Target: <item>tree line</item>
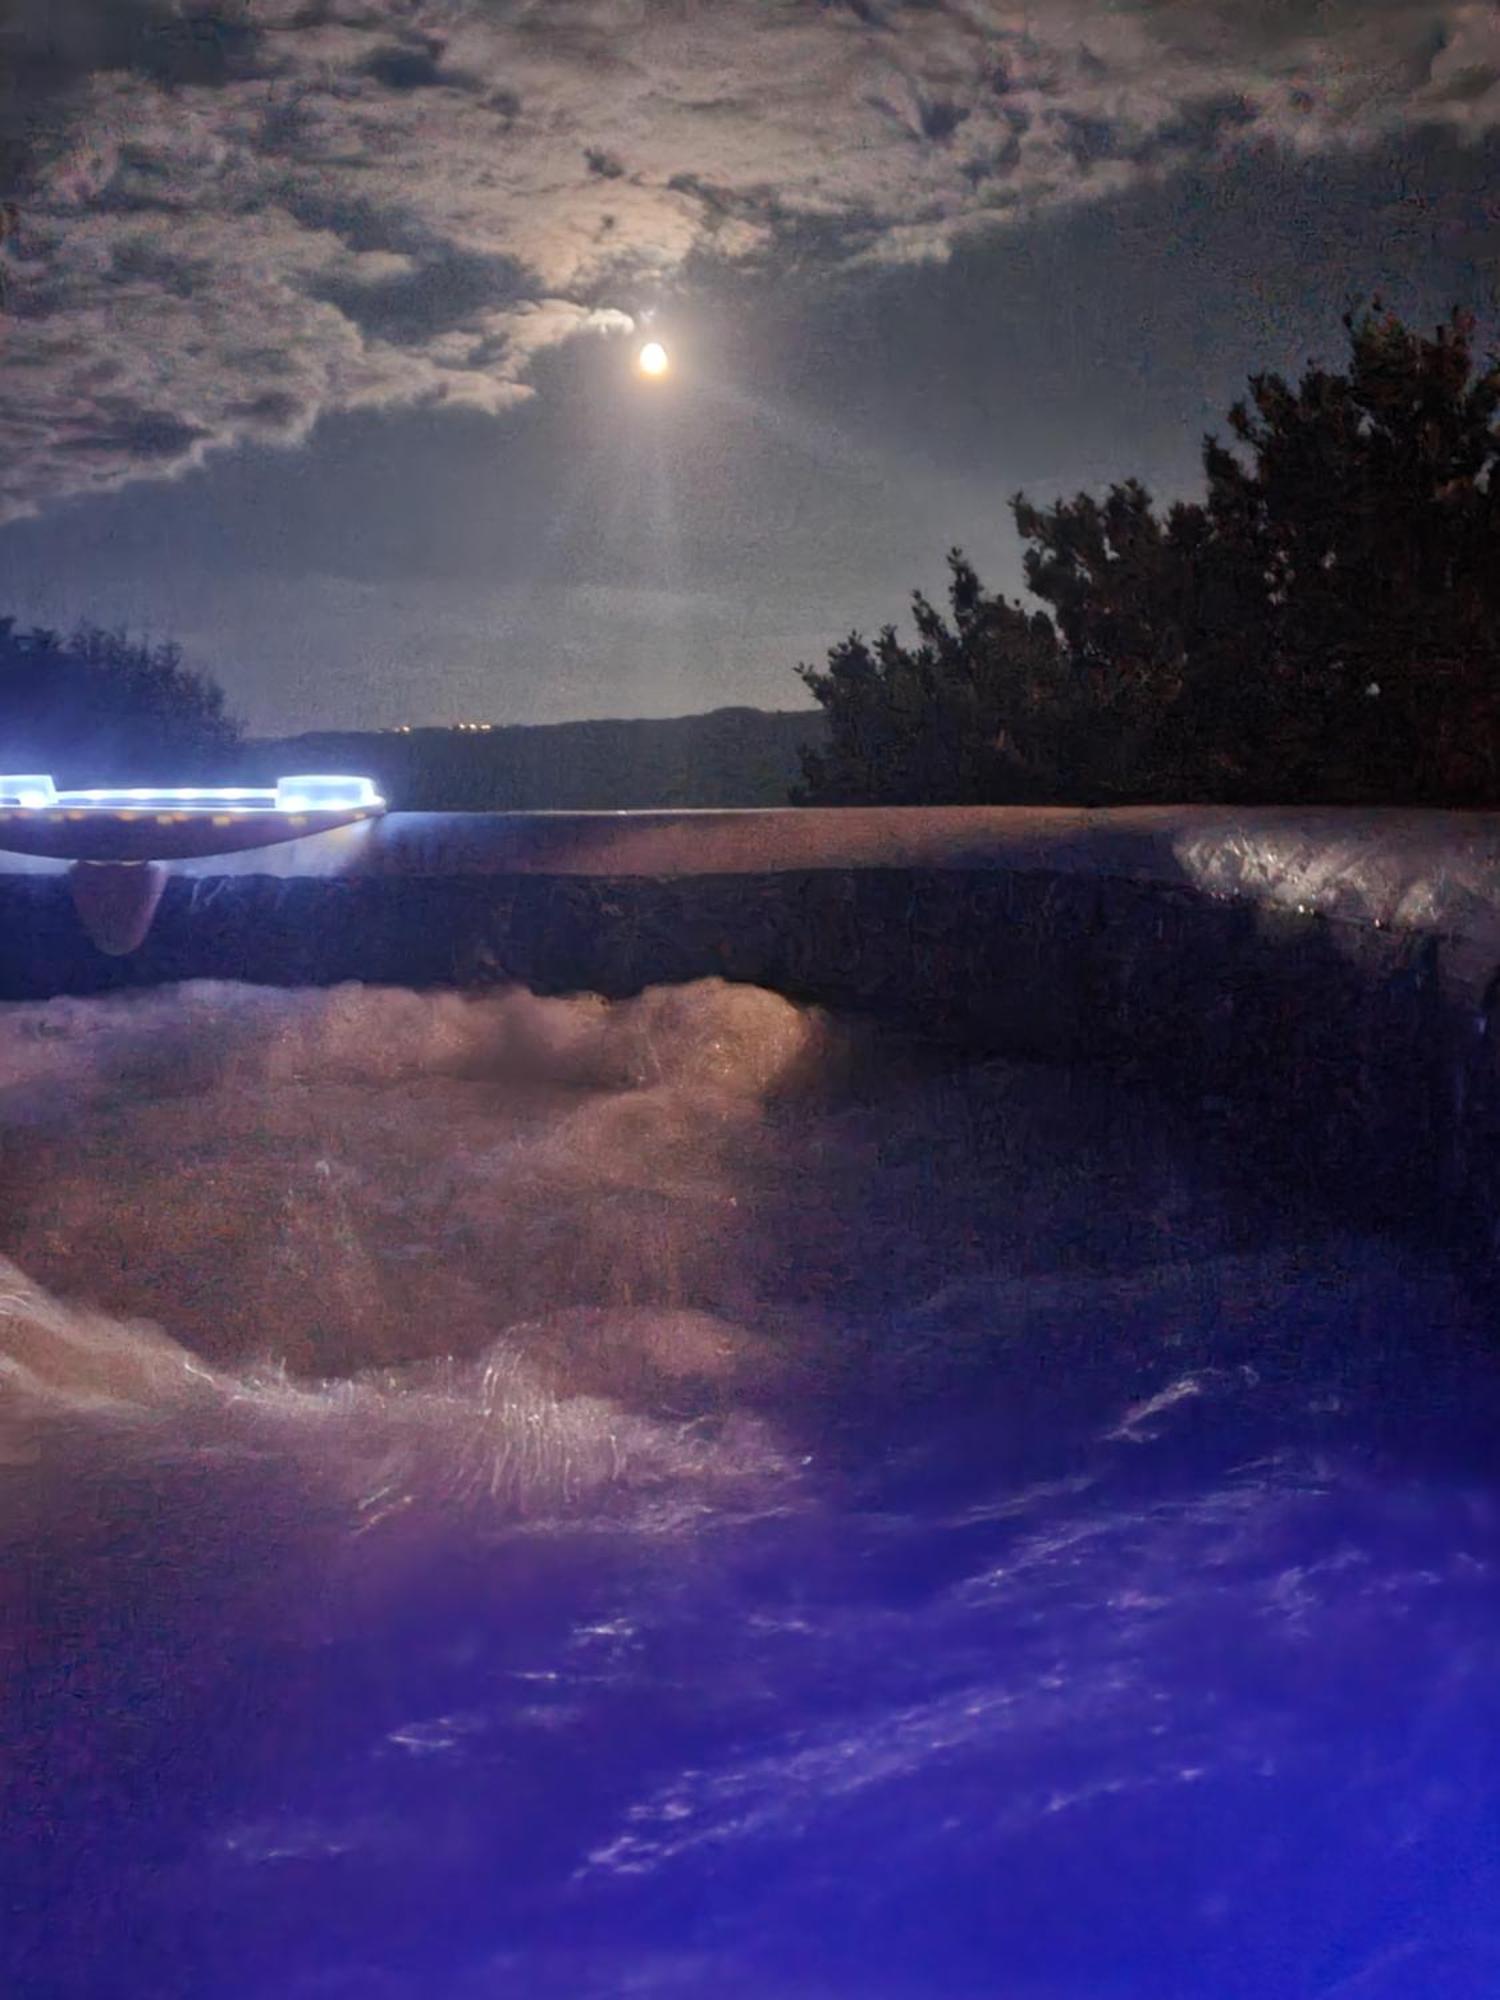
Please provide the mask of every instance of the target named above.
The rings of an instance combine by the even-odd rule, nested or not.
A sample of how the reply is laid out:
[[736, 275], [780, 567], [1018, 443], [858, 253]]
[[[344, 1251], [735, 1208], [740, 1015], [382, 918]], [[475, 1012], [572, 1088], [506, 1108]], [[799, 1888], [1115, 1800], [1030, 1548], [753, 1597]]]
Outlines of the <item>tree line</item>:
[[139, 782], [176, 783], [180, 777], [209, 781], [238, 753], [242, 731], [228, 710], [223, 690], [207, 675], [187, 666], [176, 643], [134, 640], [125, 632], [83, 623], [69, 637], [47, 628], [21, 629], [12, 617], [0, 617], [0, 732], [6, 770], [48, 772], [64, 786]]
[[[872, 641], [855, 632], [798, 673], [811, 697], [797, 804], [1237, 802], [1500, 806], [1500, 365], [1476, 363], [1474, 318], [1458, 312], [1427, 336], [1375, 304], [1345, 318], [1349, 358], [1340, 372], [1310, 367], [1294, 387], [1276, 374], [1258, 374], [1228, 416], [1228, 435], [1203, 441], [1204, 498], [1161, 507], [1136, 479], [1040, 507], [1022, 494], [1011, 502], [1031, 603], [988, 591], [960, 550], [950, 554], [946, 609], [915, 594], [913, 641], [887, 626]], [[7, 768], [48, 770], [65, 783], [231, 776], [241, 766], [243, 736], [214, 680], [186, 665], [179, 648], [86, 624], [67, 637], [0, 617], [0, 734]], [[515, 803], [479, 790], [514, 791], [515, 747], [482, 753], [426, 742], [410, 781], [428, 807]], [[777, 755], [740, 721], [712, 754], [755, 761], [756, 799]]]
[[1349, 354], [1342, 372], [1310, 367], [1295, 387], [1276, 374], [1258, 374], [1228, 416], [1228, 437], [1203, 441], [1204, 498], [1160, 508], [1136, 479], [1041, 507], [1019, 494], [1011, 504], [1034, 608], [986, 590], [960, 550], [951, 553], [947, 612], [916, 593], [914, 644], [888, 626], [871, 642], [855, 632], [799, 675], [828, 718], [828, 742], [805, 755], [801, 803], [1251, 801], [1482, 806], [1500, 804], [1500, 366], [1475, 364], [1473, 316], [1458, 312], [1427, 337], [1375, 303], [1344, 318]]

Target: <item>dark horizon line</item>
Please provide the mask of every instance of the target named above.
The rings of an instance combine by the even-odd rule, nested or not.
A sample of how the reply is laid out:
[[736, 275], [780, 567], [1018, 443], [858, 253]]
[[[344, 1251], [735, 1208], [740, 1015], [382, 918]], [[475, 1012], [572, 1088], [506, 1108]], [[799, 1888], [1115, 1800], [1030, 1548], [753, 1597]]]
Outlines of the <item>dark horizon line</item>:
[[772, 718], [822, 716], [821, 706], [769, 709], [746, 703], [727, 703], [706, 711], [690, 711], [675, 715], [591, 716], [544, 722], [490, 721], [388, 725], [327, 725], [286, 731], [248, 734], [242, 739], [245, 748], [266, 744], [298, 741], [319, 736], [389, 736], [433, 734], [480, 734], [522, 730], [539, 731], [605, 726], [658, 726], [711, 719], [718, 716], [743, 715]]

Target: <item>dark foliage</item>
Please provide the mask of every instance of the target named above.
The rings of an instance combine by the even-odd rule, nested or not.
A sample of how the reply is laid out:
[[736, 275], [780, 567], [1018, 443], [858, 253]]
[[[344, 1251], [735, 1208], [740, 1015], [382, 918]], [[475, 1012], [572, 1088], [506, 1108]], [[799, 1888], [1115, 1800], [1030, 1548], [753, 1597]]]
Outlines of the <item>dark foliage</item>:
[[801, 803], [846, 804], [874, 798], [897, 804], [1043, 799], [1054, 794], [1068, 768], [1082, 715], [1077, 678], [1047, 617], [985, 593], [972, 567], [957, 550], [950, 555], [949, 619], [918, 592], [912, 602], [919, 643], [906, 647], [888, 625], [872, 647], [856, 632], [831, 650], [826, 670], [803, 666], [797, 671], [828, 717], [828, 743], [803, 755], [805, 785], [793, 796]]
[[11, 618], [0, 618], [0, 733], [6, 769], [50, 772], [61, 784], [148, 782], [163, 784], [219, 776], [239, 747], [239, 727], [226, 713], [222, 690], [205, 676], [184, 666], [176, 644], [134, 642], [123, 632], [82, 625], [67, 641], [48, 629], [18, 630]]
[[1475, 366], [1472, 319], [1459, 313], [1427, 338], [1377, 305], [1345, 320], [1350, 356], [1342, 374], [1311, 368], [1294, 389], [1277, 375], [1257, 376], [1229, 416], [1229, 441], [1205, 440], [1206, 498], [1160, 511], [1137, 481], [1040, 509], [1019, 495], [1013, 505], [1030, 589], [1050, 611], [1036, 616], [983, 591], [963, 559], [955, 557], [951, 624], [917, 599], [918, 644], [907, 648], [888, 629], [872, 650], [856, 635], [832, 651], [826, 670], [798, 670], [829, 717], [832, 751], [806, 759], [805, 800], [1183, 800], [1500, 805], [1500, 366]]

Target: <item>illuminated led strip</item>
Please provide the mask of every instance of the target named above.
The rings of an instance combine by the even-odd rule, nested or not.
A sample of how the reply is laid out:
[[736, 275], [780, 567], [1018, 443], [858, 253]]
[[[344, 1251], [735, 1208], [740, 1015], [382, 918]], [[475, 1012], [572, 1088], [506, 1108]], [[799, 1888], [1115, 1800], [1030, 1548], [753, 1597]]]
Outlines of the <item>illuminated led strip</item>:
[[344, 775], [299, 775], [280, 778], [274, 788], [95, 788], [59, 791], [49, 774], [0, 775], [0, 809], [108, 813], [148, 811], [157, 806], [177, 813], [197, 811], [216, 814], [354, 813], [381, 810], [385, 803], [371, 779]]

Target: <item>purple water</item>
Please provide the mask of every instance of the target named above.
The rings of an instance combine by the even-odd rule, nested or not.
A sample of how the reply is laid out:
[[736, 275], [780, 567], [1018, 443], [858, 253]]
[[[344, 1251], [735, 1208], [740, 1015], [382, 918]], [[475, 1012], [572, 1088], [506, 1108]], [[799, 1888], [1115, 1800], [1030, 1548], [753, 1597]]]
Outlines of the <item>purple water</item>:
[[622, 1003], [196, 988], [125, 1002], [59, 1002], [0, 1014], [0, 1524], [5, 1646], [0, 1854], [6, 1994], [239, 2000], [480, 2000], [480, 1996], [996, 1996], [996, 2000], [1379, 2000], [1500, 1993], [1500, 1486], [1492, 1446], [1500, 1404], [1488, 1306], [1411, 1249], [1343, 1234], [1235, 1174], [1239, 1134], [1097, 1079], [995, 1063], [961, 1069], [751, 990], [703, 985]]

